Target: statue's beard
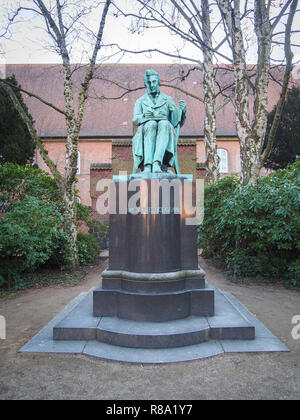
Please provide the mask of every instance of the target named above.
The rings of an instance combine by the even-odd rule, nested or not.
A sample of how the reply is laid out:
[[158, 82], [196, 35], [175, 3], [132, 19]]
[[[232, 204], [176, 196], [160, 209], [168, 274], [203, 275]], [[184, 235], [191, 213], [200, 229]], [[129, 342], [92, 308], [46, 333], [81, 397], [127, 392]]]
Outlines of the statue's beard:
[[152, 91], [151, 88], [147, 87], [147, 93], [150, 95], [155, 95], [159, 93], [159, 89], [158, 88]]

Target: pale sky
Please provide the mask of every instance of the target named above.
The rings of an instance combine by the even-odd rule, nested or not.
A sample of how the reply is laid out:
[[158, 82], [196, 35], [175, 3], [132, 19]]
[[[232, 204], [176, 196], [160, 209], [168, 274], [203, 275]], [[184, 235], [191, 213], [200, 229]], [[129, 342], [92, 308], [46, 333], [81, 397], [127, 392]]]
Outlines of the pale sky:
[[[43, 26], [43, 21], [31, 13], [27, 13], [22, 19], [23, 20], [12, 28], [12, 35], [10, 40], [0, 40], [0, 44], [5, 53], [5, 60], [2, 56], [2, 62], [9, 64], [18, 64], [29, 63], [33, 64], [42, 63], [57, 63], [61, 61], [58, 55], [50, 50], [49, 45], [50, 37], [46, 35]], [[128, 28], [131, 20], [119, 17], [117, 20], [110, 15], [106, 22], [104, 42], [109, 43], [118, 43], [129, 50], [153, 48], [175, 52], [176, 46], [183, 47], [182, 40], [170, 35], [165, 29], [158, 28], [148, 33], [137, 35], [130, 34]], [[101, 50], [98, 57], [98, 61], [132, 63], [161, 63], [174, 62], [175, 59], [159, 54], [144, 55], [140, 54], [128, 54], [119, 61], [121, 56], [114, 56], [107, 60], [106, 58], [109, 53]], [[82, 53], [90, 43], [86, 42], [79, 45], [78, 51], [75, 46], [79, 43], [73, 44], [72, 57], [72, 62], [87, 62], [87, 55]], [[201, 59], [200, 51], [186, 43], [182, 51], [182, 55], [196, 59]], [[97, 30], [99, 19], [99, 13], [93, 12], [92, 17], [87, 21], [87, 26], [92, 29]], [[248, 62], [251, 63], [255, 62], [256, 53], [255, 48], [255, 39], [249, 39], [250, 47], [248, 57]], [[16, 2], [9, 0], [1, 0], [0, 11], [0, 15], [3, 22], [5, 7], [12, 3], [16, 5]], [[118, 0], [118, 5], [125, 5], [127, 8], [133, 6], [134, 0]], [[294, 48], [294, 61], [300, 60], [300, 48]], [[300, 30], [300, 21], [298, 14], [294, 25], [295, 29]], [[283, 46], [277, 48], [278, 58]], [[295, 38], [300, 44], [299, 33]], [[28, 4], [33, 3], [29, 0], [23, 0]], [[230, 55], [229, 51], [225, 51], [225, 55]]]
[[[5, 52], [5, 59], [7, 64], [40, 63], [56, 63], [61, 61], [57, 53], [51, 51], [48, 46], [51, 40], [44, 30], [43, 21], [29, 13], [23, 20], [12, 28], [12, 36], [10, 40], [0, 40], [0, 43]], [[143, 50], [146, 48], [157, 48], [169, 51], [175, 51], [177, 43], [180, 47], [183, 42], [168, 34], [167, 30], [161, 28], [148, 34], [132, 35], [129, 31], [130, 20], [118, 16], [117, 21], [113, 16], [108, 16], [106, 23], [104, 34], [104, 43], [117, 43], [129, 50]], [[126, 57], [122, 58], [121, 62], [142, 63], [152, 62], [159, 63], [171, 62], [175, 60], [159, 54], [153, 55], [131, 54], [126, 54]], [[88, 22], [88, 27], [97, 31], [100, 18], [100, 14], [93, 13]], [[85, 48], [80, 45], [76, 54], [74, 42], [73, 55], [73, 62], [86, 62], [85, 55], [82, 59], [82, 52]], [[185, 50], [188, 55], [196, 58], [199, 51], [186, 46]], [[97, 58], [102, 61], [103, 58], [111, 54], [111, 50], [105, 51], [101, 50]], [[133, 0], [118, 0], [118, 4], [133, 5]], [[121, 56], [114, 56], [109, 59], [109, 62], [115, 62], [119, 60]], [[4, 4], [0, 4], [0, 15], [3, 15], [3, 8]], [[9, 3], [11, 0], [0, 0]], [[31, 19], [29, 23], [29, 16]]]

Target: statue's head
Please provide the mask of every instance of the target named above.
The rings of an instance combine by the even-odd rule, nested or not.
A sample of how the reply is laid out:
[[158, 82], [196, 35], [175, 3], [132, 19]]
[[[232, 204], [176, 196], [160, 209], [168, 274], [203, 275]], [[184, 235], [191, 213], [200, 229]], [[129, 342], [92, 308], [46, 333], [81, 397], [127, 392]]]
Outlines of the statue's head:
[[146, 71], [144, 77], [144, 84], [147, 89], [148, 92], [153, 92], [153, 86], [151, 90], [151, 80], [152, 82], [156, 80], [157, 91], [160, 84], [160, 78], [158, 72], [154, 71], [156, 70], [149, 69], [147, 70]]
[[156, 72], [156, 71], [152, 69], [147, 69], [149, 70], [146, 70], [144, 77], [144, 83], [147, 88], [147, 83], [150, 77], [151, 76], [155, 76], [157, 78], [159, 86], [160, 84], [160, 78], [158, 72]]

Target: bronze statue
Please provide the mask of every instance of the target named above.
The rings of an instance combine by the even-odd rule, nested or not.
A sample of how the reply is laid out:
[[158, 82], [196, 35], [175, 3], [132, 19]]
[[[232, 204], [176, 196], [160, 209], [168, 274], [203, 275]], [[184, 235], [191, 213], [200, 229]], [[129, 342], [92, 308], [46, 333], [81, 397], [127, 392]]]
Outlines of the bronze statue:
[[134, 111], [133, 122], [138, 128], [133, 140], [133, 153], [134, 161], [133, 174], [139, 168], [144, 172], [154, 172], [152, 173], [166, 172], [169, 166], [173, 168], [178, 175], [179, 173], [177, 154], [177, 145], [180, 127], [184, 124], [186, 116], [186, 103], [180, 99], [179, 104], [178, 108], [173, 99], [159, 90], [160, 82], [159, 74], [155, 71], [150, 69], [145, 72], [144, 79], [144, 84], [147, 89], [147, 93], [136, 101]]

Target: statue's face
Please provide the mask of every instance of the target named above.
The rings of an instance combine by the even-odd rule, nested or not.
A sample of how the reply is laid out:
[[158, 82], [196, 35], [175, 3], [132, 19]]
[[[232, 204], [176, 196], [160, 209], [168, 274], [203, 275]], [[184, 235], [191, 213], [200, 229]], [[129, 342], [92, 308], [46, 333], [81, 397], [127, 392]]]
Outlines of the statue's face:
[[159, 90], [159, 82], [157, 76], [153, 75], [150, 75], [147, 81], [147, 89], [148, 93], [153, 94], [153, 93], [157, 93]]

